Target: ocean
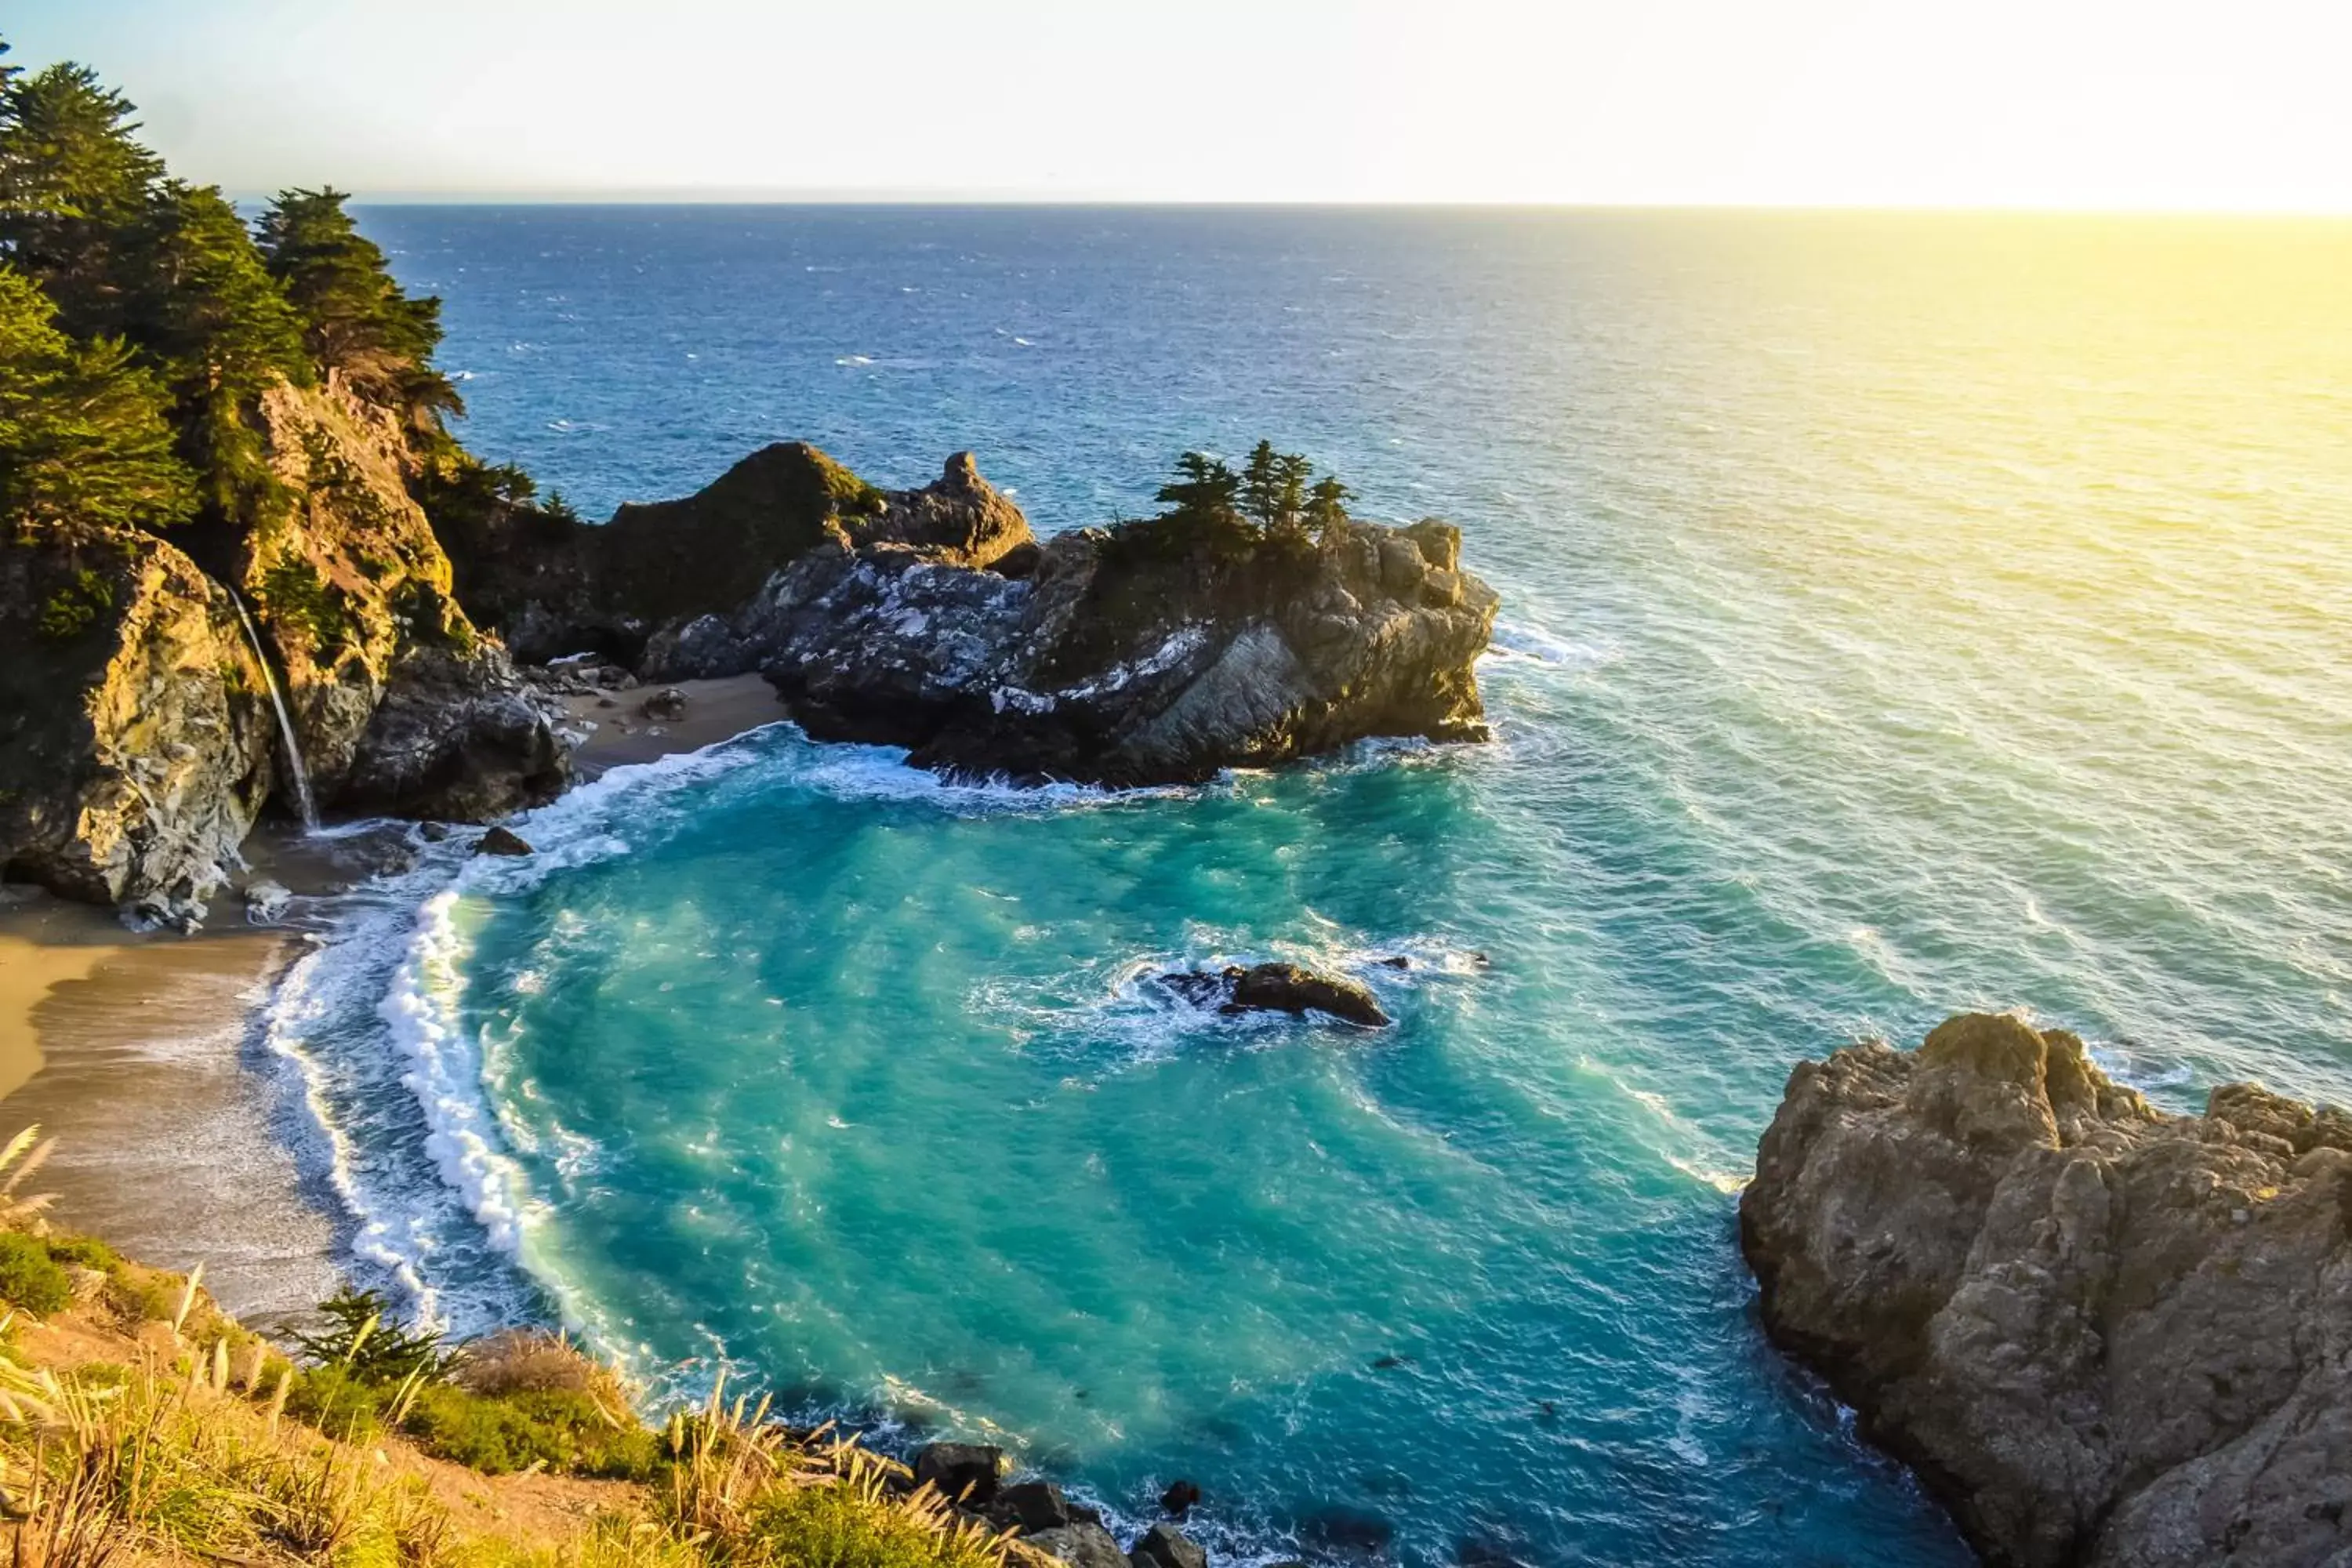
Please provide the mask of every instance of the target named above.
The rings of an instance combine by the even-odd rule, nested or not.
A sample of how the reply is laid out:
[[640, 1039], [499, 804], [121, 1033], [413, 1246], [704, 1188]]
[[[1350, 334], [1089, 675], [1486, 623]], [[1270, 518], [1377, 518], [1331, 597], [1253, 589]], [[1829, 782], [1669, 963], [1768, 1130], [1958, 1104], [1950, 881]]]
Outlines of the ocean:
[[[982, 1437], [1133, 1523], [1177, 1476], [1208, 1494], [1196, 1523], [1220, 1563], [1380, 1554], [1402, 1564], [1960, 1564], [1969, 1558], [1939, 1510], [1760, 1336], [1735, 1237], [1737, 1196], [1791, 1064], [1864, 1036], [1907, 1044], [1954, 1010], [2017, 1008], [2084, 1036], [2110, 1072], [2178, 1110], [2229, 1079], [2352, 1100], [2352, 226], [2273, 222], [1812, 215], [1070, 209], [375, 207], [362, 216], [407, 285], [441, 294], [474, 450], [523, 466], [587, 514], [693, 490], [763, 442], [808, 438], [882, 484], [919, 485], [965, 447], [1045, 532], [1140, 513], [1176, 452], [1274, 441], [1341, 474], [1367, 517], [1449, 517], [1505, 606], [1480, 675], [1496, 735], [1478, 747], [1375, 743], [1293, 768], [1136, 794], [947, 785], [882, 749], [812, 744], [788, 725], [601, 780], [526, 819], [531, 861], [427, 859], [361, 892], [281, 989], [267, 1025], [362, 1274], [460, 1332], [520, 1314], [568, 1324], [623, 1361], [654, 1397], [704, 1390], [723, 1367], [798, 1410], [847, 1414], [887, 1441]], [[1390, 1031], [1193, 1014], [1149, 983], [1165, 967], [1294, 956], [1361, 975], [1398, 1020]]]

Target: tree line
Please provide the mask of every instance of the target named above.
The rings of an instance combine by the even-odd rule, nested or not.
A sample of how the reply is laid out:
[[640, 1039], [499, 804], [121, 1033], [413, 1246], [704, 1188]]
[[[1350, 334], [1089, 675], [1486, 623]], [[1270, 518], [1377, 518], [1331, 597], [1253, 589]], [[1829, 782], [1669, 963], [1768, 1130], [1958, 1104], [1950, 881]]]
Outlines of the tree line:
[[1349, 520], [1345, 508], [1352, 493], [1334, 476], [1315, 477], [1312, 464], [1305, 456], [1278, 452], [1268, 440], [1260, 439], [1238, 473], [1222, 459], [1200, 451], [1186, 451], [1175, 461], [1176, 477], [1158, 489], [1155, 499], [1169, 508], [1160, 518], [1188, 532], [1226, 543], [1242, 543], [1262, 539], [1291, 543], [1326, 538]]
[[341, 191], [285, 190], [250, 226], [217, 188], [177, 180], [138, 138], [134, 106], [85, 67], [65, 62], [31, 73], [0, 61], [0, 522], [171, 525], [201, 514], [252, 522], [273, 492], [255, 411], [260, 395], [281, 379], [308, 386], [331, 374], [359, 396], [396, 412], [425, 450], [455, 455], [442, 418], [463, 408], [451, 383], [430, 364], [441, 336], [438, 300], [408, 296], [392, 277], [382, 250], [357, 231]]

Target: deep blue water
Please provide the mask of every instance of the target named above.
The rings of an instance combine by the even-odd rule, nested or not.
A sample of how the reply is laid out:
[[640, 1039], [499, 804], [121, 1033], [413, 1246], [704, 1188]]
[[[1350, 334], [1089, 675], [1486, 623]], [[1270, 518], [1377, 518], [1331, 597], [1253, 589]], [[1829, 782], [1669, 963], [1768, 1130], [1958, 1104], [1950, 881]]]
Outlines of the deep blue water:
[[[2352, 230], [2341, 226], [2042, 219], [1059, 210], [380, 208], [364, 216], [407, 283], [441, 293], [478, 452], [523, 464], [588, 513], [692, 489], [763, 441], [808, 437], [883, 483], [920, 483], [963, 447], [1050, 531], [1139, 510], [1175, 451], [1273, 440], [1340, 471], [1374, 517], [1449, 516], [1507, 605], [1483, 679], [1498, 739], [1475, 749], [1384, 748], [1193, 790], [1118, 796], [946, 789], [881, 753], [769, 731], [692, 762], [618, 773], [533, 818], [539, 861], [427, 868], [365, 897], [347, 936], [303, 965], [277, 1020], [331, 1141], [360, 1258], [461, 1328], [520, 1309], [561, 1314], [661, 1387], [694, 1388], [723, 1362], [803, 1399], [997, 1441], [1133, 1519], [1173, 1475], [1198, 1479], [1221, 1552], [1333, 1551], [1370, 1528], [1402, 1563], [1916, 1563], [1966, 1561], [1947, 1522], [1761, 1342], [1734, 1240], [1735, 1196], [1791, 1061], [1869, 1033], [1907, 1043], [1954, 1009], [2016, 1006], [2086, 1035], [2111, 1069], [2178, 1108], [2234, 1076], [2342, 1100], [2352, 1088]], [[1156, 965], [1285, 953], [1358, 969], [1399, 1017], [1391, 1033], [1191, 1017], [1139, 983]]]

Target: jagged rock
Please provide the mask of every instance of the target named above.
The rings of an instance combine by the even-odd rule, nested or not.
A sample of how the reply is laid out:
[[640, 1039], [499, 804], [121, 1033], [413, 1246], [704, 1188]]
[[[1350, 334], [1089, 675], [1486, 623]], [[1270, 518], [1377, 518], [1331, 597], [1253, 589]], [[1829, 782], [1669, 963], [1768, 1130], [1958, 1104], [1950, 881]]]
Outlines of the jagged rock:
[[245, 637], [232, 599], [178, 548], [144, 532], [41, 525], [0, 532], [0, 869], [69, 898], [120, 906], [142, 921], [187, 925], [218, 888], [272, 785], [275, 731], [263, 671]]
[[1169, 1524], [1157, 1522], [1137, 1541], [1128, 1555], [1133, 1568], [1206, 1568], [1208, 1558], [1204, 1550]]
[[554, 730], [561, 711], [535, 700], [498, 647], [483, 643], [467, 651], [442, 646], [413, 645], [401, 654], [343, 777], [340, 800], [356, 808], [464, 822], [483, 822], [550, 801], [562, 792], [572, 777], [570, 754]]
[[1861, 1045], [1795, 1068], [1739, 1207], [1742, 1247], [1757, 1276], [1767, 1331], [1858, 1411], [1862, 1433], [1913, 1465], [1989, 1562], [2022, 1568], [2182, 1568], [2220, 1562], [2284, 1568], [2352, 1562], [2352, 1117], [2236, 1084], [2212, 1090], [2203, 1117], [2168, 1116], [2106, 1079], [2074, 1037], [2005, 1016], [1966, 1016], [1946, 1022], [1914, 1053]]
[[493, 826], [476, 842], [474, 854], [510, 857], [524, 857], [535, 853], [533, 847], [519, 836], [502, 826]]
[[247, 883], [242, 894], [248, 921], [257, 924], [273, 924], [283, 912], [294, 895], [282, 884], [271, 879], [259, 879]]
[[519, 657], [539, 661], [587, 647], [632, 665], [649, 681], [740, 674], [755, 668], [756, 650], [730, 636], [724, 620], [755, 594], [765, 580], [830, 534], [930, 552], [936, 557], [980, 568], [1031, 537], [1020, 510], [980, 479], [967, 454], [950, 460], [941, 480], [921, 490], [886, 492], [867, 484], [813, 447], [793, 442], [762, 447], [694, 496], [649, 505], [625, 504], [604, 525], [588, 525], [523, 509], [436, 520], [457, 566], [460, 597], [478, 619], [499, 627]]
[[1035, 571], [1019, 579], [940, 563], [917, 552], [828, 540], [777, 575], [732, 622], [736, 637], [764, 650], [760, 667], [793, 716], [814, 737], [904, 744], [916, 763], [958, 773], [1127, 785], [1201, 781], [1227, 766], [1273, 764], [1377, 734], [1470, 740], [1486, 735], [1473, 668], [1490, 634], [1496, 596], [1475, 579], [1434, 564], [1457, 556], [1458, 533], [1441, 522], [1402, 531], [1347, 523], [1321, 544], [1272, 539], [1233, 547], [1186, 538], [1176, 524], [1158, 521], [1061, 535], [1045, 543]]
[[686, 693], [673, 686], [648, 696], [641, 704], [641, 710], [647, 719], [664, 722], [674, 721], [683, 717], [689, 702]]
[[1024, 1536], [1023, 1544], [1077, 1568], [1130, 1568], [1129, 1561], [1114, 1536], [1098, 1523], [1080, 1521]]
[[1228, 540], [1163, 521], [1034, 539], [1018, 508], [982, 479], [968, 453], [950, 458], [941, 479], [919, 490], [876, 491], [809, 447], [766, 447], [696, 496], [651, 507], [626, 507], [598, 529], [518, 511], [448, 528], [467, 605], [530, 658], [588, 644], [619, 654], [652, 681], [762, 671], [812, 736], [906, 745], [918, 764], [963, 773], [1129, 784], [1198, 781], [1226, 766], [1270, 764], [1378, 734], [1464, 741], [1486, 734], [1473, 667], [1488, 640], [1497, 597], [1460, 566], [1458, 531], [1433, 520], [1402, 529], [1346, 522], [1324, 536]]
[[1003, 1489], [989, 1511], [992, 1520], [1029, 1535], [1073, 1524], [1075, 1516], [1062, 1489], [1052, 1481], [1032, 1480]]
[[1391, 1021], [1368, 987], [1351, 980], [1283, 963], [1269, 963], [1249, 967], [1229, 966], [1217, 974], [1201, 971], [1171, 972], [1158, 976], [1160, 984], [1196, 1006], [1216, 1005], [1222, 1012], [1282, 1011], [1297, 1016], [1315, 1010], [1365, 1026], [1384, 1026]]
[[1202, 1494], [1201, 1488], [1190, 1479], [1181, 1479], [1172, 1482], [1163, 1492], [1160, 1500], [1161, 1509], [1172, 1516], [1181, 1519], [1188, 1513], [1190, 1509], [1202, 1501]]
[[929, 1444], [916, 1451], [911, 1464], [917, 1485], [929, 1484], [945, 1499], [976, 1508], [984, 1508], [995, 1498], [1003, 1466], [1003, 1449], [989, 1446], [946, 1442]]

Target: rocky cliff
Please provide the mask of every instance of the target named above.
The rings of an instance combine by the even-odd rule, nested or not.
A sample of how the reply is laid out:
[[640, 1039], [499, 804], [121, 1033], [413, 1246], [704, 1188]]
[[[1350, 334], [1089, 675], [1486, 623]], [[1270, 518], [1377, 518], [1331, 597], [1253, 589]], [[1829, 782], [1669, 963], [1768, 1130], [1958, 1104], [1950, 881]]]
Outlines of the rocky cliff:
[[132, 529], [93, 531], [58, 528], [0, 533], [0, 867], [77, 900], [126, 904], [158, 919], [200, 916], [273, 784], [275, 731], [263, 676], [228, 594], [173, 544]]
[[1911, 1054], [1865, 1044], [1796, 1068], [1740, 1206], [1740, 1231], [1769, 1334], [1859, 1411], [1864, 1434], [1912, 1464], [1989, 1562], [2024, 1568], [2339, 1565], [2352, 1561], [2352, 1115], [2287, 1100], [2250, 1084], [2215, 1089], [2202, 1117], [2167, 1116], [2105, 1078], [2075, 1037], [2000, 1016], [1954, 1017]]
[[[553, 796], [570, 776], [548, 712], [451, 597], [451, 565], [409, 489], [415, 457], [396, 416], [352, 396], [330, 377], [319, 387], [276, 386], [261, 397], [256, 420], [271, 471], [271, 489], [245, 521], [216, 515], [166, 538], [136, 529], [26, 522], [0, 543], [0, 869], [72, 896], [180, 922], [199, 917], [267, 799], [275, 795], [291, 816], [294, 770], [270, 704], [268, 678], [277, 674], [315, 795], [322, 806], [480, 820]], [[258, 662], [239, 607], [244, 606], [270, 666]]]
[[956, 772], [1129, 784], [1200, 780], [1226, 766], [1270, 764], [1378, 735], [1462, 740], [1485, 734], [1473, 664], [1488, 642], [1497, 596], [1460, 565], [1458, 531], [1434, 521], [1399, 530], [1343, 521], [1321, 532], [1217, 533], [1164, 519], [1034, 541], [1020, 510], [981, 478], [968, 453], [950, 458], [940, 479], [919, 490], [874, 491], [807, 447], [779, 447], [753, 456], [697, 498], [623, 511], [607, 529], [557, 531], [520, 515], [460, 550], [460, 586], [471, 608], [533, 653], [619, 649], [650, 680], [763, 671], [791, 714], [814, 737], [903, 744], [918, 764]]

